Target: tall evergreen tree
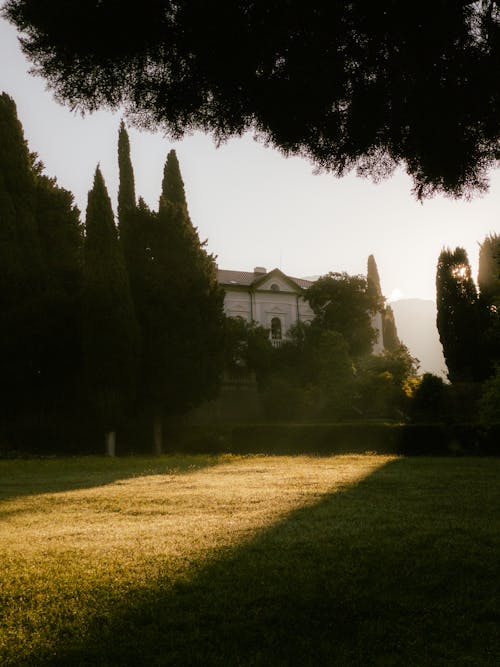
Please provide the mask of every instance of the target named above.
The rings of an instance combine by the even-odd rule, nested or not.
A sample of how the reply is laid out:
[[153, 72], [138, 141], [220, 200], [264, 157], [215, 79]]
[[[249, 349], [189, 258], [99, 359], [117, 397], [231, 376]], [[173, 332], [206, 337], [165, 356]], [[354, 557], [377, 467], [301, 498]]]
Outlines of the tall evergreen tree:
[[0, 309], [2, 320], [0, 328], [0, 366], [2, 370], [2, 380], [0, 384], [0, 411], [3, 415], [4, 428], [18, 416], [35, 405], [39, 387], [40, 371], [40, 335], [44, 320], [43, 309], [47, 279], [36, 222], [35, 199], [35, 179], [32, 167], [32, 158], [26, 144], [14, 101], [5, 93], [0, 98]]
[[[0, 305], [2, 317], [0, 332], [0, 351], [2, 372], [1, 409], [11, 422], [38, 423], [37, 444], [43, 446], [43, 424], [50, 428], [53, 436], [58, 432], [63, 435], [57, 424], [75, 395], [81, 360], [79, 330], [82, 237], [77, 210], [70, 193], [58, 187], [55, 180], [43, 175], [43, 164], [28, 150], [13, 100], [4, 94], [0, 96]], [[26, 444], [25, 438], [33, 435], [27, 428], [20, 444]], [[19, 437], [14, 426], [10, 434], [11, 438]]]
[[496, 234], [491, 234], [485, 238], [480, 247], [478, 282], [481, 296], [489, 306], [494, 306], [500, 310], [500, 235]]
[[62, 410], [69, 405], [70, 398], [75, 396], [81, 368], [81, 302], [83, 239], [78, 210], [75, 206], [71, 193], [57, 186], [56, 181], [42, 174], [38, 166], [36, 173], [35, 193], [37, 226], [47, 275], [47, 288], [44, 300], [42, 351], [40, 378], [43, 388], [43, 400], [51, 410]]
[[378, 311], [381, 315], [382, 325], [382, 341], [384, 349], [388, 351], [395, 351], [400, 347], [401, 343], [398, 336], [394, 315], [391, 307], [386, 304], [382, 291], [378, 269], [374, 256], [370, 255], [368, 258], [367, 269], [367, 290], [371, 297], [376, 301]]
[[373, 253], [368, 257], [367, 266], [367, 290], [371, 297], [376, 300], [380, 309], [382, 309], [385, 301], [382, 292], [378, 268]]
[[397, 332], [397, 329], [393, 311], [391, 305], [386, 305], [383, 312], [382, 319], [382, 325], [383, 327], [382, 332], [384, 349], [390, 352], [394, 352], [402, 345]]
[[219, 383], [223, 365], [222, 338], [224, 334], [223, 292], [217, 283], [214, 258], [206, 250], [189, 218], [182, 179], [176, 154], [172, 150], [168, 155], [165, 167], [159, 211], [153, 226], [150, 263], [148, 271], [149, 308], [143, 326], [144, 391], [155, 413], [155, 447], [158, 452], [161, 447], [161, 417], [182, 414], [213, 394]]
[[162, 183], [162, 196], [164, 200], [172, 203], [181, 205], [187, 211], [187, 202], [185, 192], [184, 183], [181, 175], [179, 163], [176, 154], [175, 150], [172, 149], [168, 154], [164, 167]]
[[119, 242], [110, 201], [99, 166], [95, 173], [93, 188], [89, 193], [86, 217], [86, 230], [84, 250], [83, 334], [86, 386], [96, 414], [106, 434], [107, 453], [114, 454], [115, 429], [123, 416], [126, 405], [133, 398], [137, 368], [138, 331], [125, 263]]
[[493, 374], [496, 366], [500, 365], [500, 234], [491, 234], [485, 238], [480, 248], [478, 281], [480, 290], [480, 304], [483, 323], [483, 349], [489, 363], [489, 374]]
[[134, 235], [132, 227], [134, 223], [134, 215], [136, 207], [135, 182], [133, 169], [130, 154], [130, 146], [129, 137], [123, 119], [120, 124], [118, 142], [119, 187], [118, 194], [118, 221], [120, 236], [127, 264], [131, 261], [129, 256], [133, 253], [134, 243]]
[[448, 376], [451, 382], [482, 380], [487, 372], [481, 342], [481, 312], [479, 308], [477, 291], [471, 275], [471, 270], [467, 254], [463, 248], [457, 247], [454, 251], [443, 249], [438, 260], [436, 280], [437, 300], [437, 326], [448, 371]]

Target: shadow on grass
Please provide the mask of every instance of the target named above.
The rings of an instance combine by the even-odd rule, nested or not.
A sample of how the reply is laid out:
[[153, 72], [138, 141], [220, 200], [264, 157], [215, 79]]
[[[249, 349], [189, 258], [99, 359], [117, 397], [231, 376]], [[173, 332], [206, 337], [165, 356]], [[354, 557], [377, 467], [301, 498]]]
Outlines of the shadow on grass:
[[247, 543], [215, 555], [214, 560], [195, 572], [190, 582], [170, 585], [167, 579], [152, 582], [150, 588], [133, 591], [128, 598], [117, 602], [113, 615], [97, 615], [83, 643], [60, 645], [57, 656], [41, 661], [54, 665], [415, 665], [498, 665], [500, 653], [500, 586], [498, 562], [500, 547], [499, 511], [500, 507], [499, 460], [404, 459], [391, 462], [352, 488], [326, 497], [315, 505], [298, 509]]
[[158, 457], [118, 457], [114, 458], [93, 456], [68, 458], [0, 460], [0, 501], [26, 496], [93, 488], [136, 477], [170, 474], [183, 474], [219, 464], [222, 457], [213, 455], [173, 455]]

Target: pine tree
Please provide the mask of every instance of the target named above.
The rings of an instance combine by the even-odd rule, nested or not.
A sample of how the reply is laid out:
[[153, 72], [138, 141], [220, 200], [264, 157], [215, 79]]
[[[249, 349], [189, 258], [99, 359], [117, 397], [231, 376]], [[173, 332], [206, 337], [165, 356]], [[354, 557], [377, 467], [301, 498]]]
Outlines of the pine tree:
[[138, 332], [125, 264], [114, 221], [111, 204], [99, 166], [96, 170], [92, 189], [89, 193], [86, 217], [86, 231], [84, 249], [83, 334], [86, 386], [96, 414], [106, 434], [107, 453], [113, 455], [115, 431], [124, 413], [124, 409], [133, 396], [138, 360]]
[[451, 382], [482, 380], [487, 373], [486, 369], [487, 365], [481, 343], [482, 322], [476, 287], [471, 276], [471, 269], [466, 251], [459, 247], [453, 251], [444, 248], [439, 256], [436, 279], [437, 301], [437, 326], [448, 371], [448, 376]]

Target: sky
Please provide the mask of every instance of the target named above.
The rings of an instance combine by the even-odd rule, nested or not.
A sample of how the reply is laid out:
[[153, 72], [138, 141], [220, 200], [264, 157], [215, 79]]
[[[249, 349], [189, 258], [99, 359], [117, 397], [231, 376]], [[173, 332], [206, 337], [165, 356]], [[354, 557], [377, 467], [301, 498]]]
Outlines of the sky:
[[[174, 143], [160, 132], [150, 133], [129, 128], [132, 160], [135, 172], [136, 190], [151, 207], [157, 208], [165, 159], [171, 147], [176, 150], [185, 184], [190, 214], [202, 240], [207, 239], [207, 247], [216, 257], [220, 268], [252, 271], [255, 266], [280, 269], [294, 277], [318, 276], [331, 271], [366, 274], [367, 257], [373, 253], [377, 263], [384, 295], [391, 300], [406, 298], [435, 299], [435, 275], [438, 256], [442, 248], [461, 246], [467, 250], [474, 276], [477, 275], [479, 245], [489, 233], [500, 233], [500, 171], [491, 172], [489, 192], [468, 202], [437, 196], [420, 204], [411, 193], [412, 183], [402, 169], [378, 185], [352, 174], [340, 179], [330, 174], [317, 174], [312, 164], [302, 158], [286, 158], [274, 149], [259, 144], [249, 135], [231, 140], [217, 148], [211, 137], [196, 133]], [[72, 192], [83, 216], [95, 169], [100, 164], [115, 210], [118, 184], [117, 140], [121, 114], [102, 111], [83, 117], [56, 102], [42, 79], [28, 74], [30, 66], [19, 49], [16, 30], [0, 17], [0, 92], [6, 92], [14, 99], [30, 150], [37, 152], [49, 176], [55, 176], [61, 186]]]

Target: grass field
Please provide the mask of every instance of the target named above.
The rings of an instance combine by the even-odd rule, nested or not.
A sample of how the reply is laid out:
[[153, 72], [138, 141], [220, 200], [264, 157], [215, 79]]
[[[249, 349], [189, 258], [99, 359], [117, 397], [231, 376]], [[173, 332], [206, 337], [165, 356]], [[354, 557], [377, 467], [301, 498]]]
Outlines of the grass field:
[[367, 455], [327, 457], [182, 457], [102, 459], [90, 458], [0, 461], [0, 664], [5, 665], [492, 665], [500, 665], [500, 459], [408, 459]]

